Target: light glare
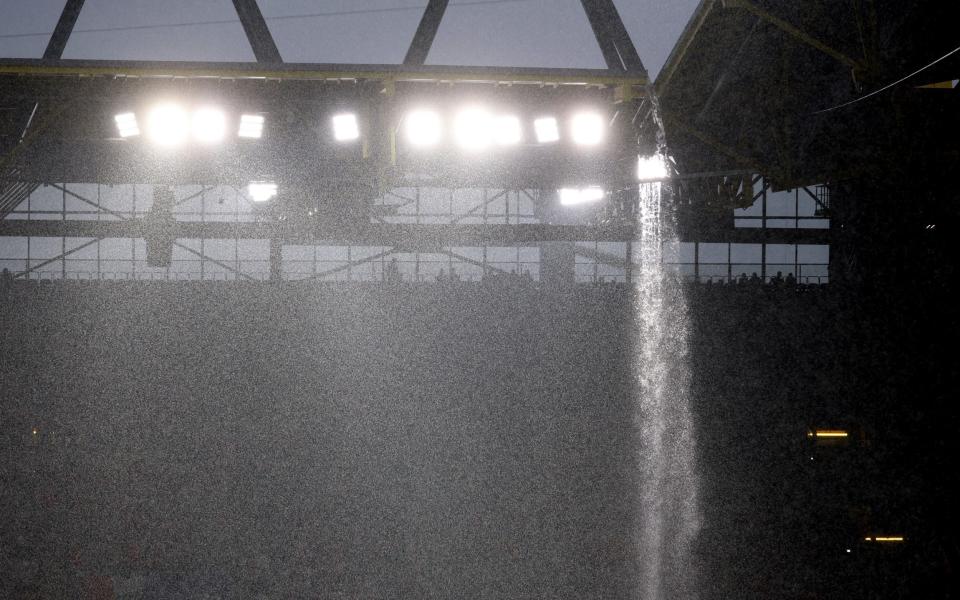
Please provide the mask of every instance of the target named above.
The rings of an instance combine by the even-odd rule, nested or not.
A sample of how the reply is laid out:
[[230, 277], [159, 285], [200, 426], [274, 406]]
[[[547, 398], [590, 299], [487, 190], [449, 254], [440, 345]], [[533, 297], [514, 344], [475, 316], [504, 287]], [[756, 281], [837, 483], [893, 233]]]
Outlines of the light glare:
[[558, 190], [560, 204], [564, 206], [572, 206], [596, 202], [604, 198], [605, 192], [601, 187], [594, 186], [583, 188], [565, 188]]
[[192, 132], [194, 139], [203, 144], [212, 144], [217, 143], [223, 140], [226, 134], [226, 116], [224, 112], [215, 108], [200, 108], [194, 112], [192, 120]]
[[249, 138], [258, 139], [262, 137], [263, 128], [265, 119], [262, 115], [255, 115], [243, 114], [241, 118], [238, 132], [238, 136], [242, 138]]
[[520, 121], [518, 117], [510, 115], [504, 115], [496, 118], [494, 122], [494, 139], [498, 145], [515, 145], [521, 142], [522, 138], [522, 131]]
[[138, 136], [140, 132], [135, 113], [122, 113], [115, 116], [115, 122], [117, 126], [119, 135], [123, 138]]
[[454, 123], [454, 136], [458, 145], [465, 150], [475, 151], [487, 148], [492, 143], [492, 118], [486, 110], [479, 108], [472, 108], [461, 111], [456, 117]]
[[600, 114], [591, 112], [581, 113], [574, 116], [571, 122], [571, 134], [574, 142], [579, 145], [597, 145], [603, 140], [604, 134], [604, 123], [603, 118]]
[[639, 156], [638, 163], [637, 176], [639, 181], [646, 182], [660, 181], [668, 178], [667, 166], [663, 156], [659, 154], [655, 154], [650, 156]]
[[259, 203], [268, 201], [277, 195], [277, 184], [272, 182], [251, 182], [248, 186], [248, 194], [253, 202]]
[[427, 110], [417, 110], [409, 113], [405, 120], [406, 137], [411, 144], [415, 146], [423, 147], [436, 145], [440, 140], [442, 132], [442, 128], [440, 116], [435, 112]]
[[162, 104], [153, 108], [148, 116], [147, 129], [148, 135], [152, 142], [160, 146], [171, 147], [180, 145], [187, 137], [189, 126], [187, 114], [182, 107], [175, 104]]
[[350, 141], [358, 139], [360, 134], [356, 115], [352, 113], [346, 113], [333, 116], [332, 120], [333, 122], [334, 136], [337, 141]]
[[555, 117], [543, 117], [535, 120], [534, 125], [535, 135], [539, 143], [549, 143], [559, 141], [559, 129], [557, 121]]

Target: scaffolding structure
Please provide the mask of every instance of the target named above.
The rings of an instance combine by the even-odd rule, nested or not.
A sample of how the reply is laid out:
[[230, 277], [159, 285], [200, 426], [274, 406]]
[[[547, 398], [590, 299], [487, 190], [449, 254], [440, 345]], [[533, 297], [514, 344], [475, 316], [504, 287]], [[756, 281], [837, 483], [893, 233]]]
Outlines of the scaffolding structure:
[[[398, 259], [407, 278], [418, 281], [435, 277], [442, 264], [473, 280], [498, 271], [539, 274], [545, 256], [562, 256], [592, 266], [592, 280], [629, 281], [635, 261], [630, 244], [635, 238], [636, 160], [650, 134], [650, 81], [612, 0], [583, 0], [582, 4], [607, 69], [543, 69], [433, 66], [424, 64], [448, 2], [430, 0], [401, 65], [285, 64], [255, 0], [233, 1], [257, 63], [195, 63], [63, 60], [63, 51], [85, 2], [68, 1], [42, 59], [0, 60], [0, 101], [7, 110], [0, 169], [0, 260], [17, 277], [224, 278], [257, 279], [375, 277], [391, 259]], [[587, 105], [610, 121], [606, 137], [598, 148], [581, 149], [568, 144], [527, 144], [486, 155], [450, 152], [416, 153], [401, 136], [404, 113], [426, 101], [442, 110], [477, 100], [507, 107], [528, 122], [544, 112], [561, 115]], [[215, 99], [232, 113], [254, 113], [267, 121], [262, 139], [230, 141], [214, 151], [192, 148], [170, 155], [117, 135], [112, 117], [157, 98]], [[728, 228], [704, 241], [732, 244], [825, 244], [826, 231]], [[333, 113], [347, 109], [357, 114], [360, 140], [340, 145], [317, 132]], [[604, 201], [588, 208], [559, 206], [558, 189], [589, 184], [606, 190]], [[281, 192], [269, 206], [257, 205], [242, 190], [248, 181], [274, 181]], [[728, 172], [707, 174], [715, 192], [723, 189]], [[173, 195], [172, 209], [158, 211], [157, 193]], [[564, 244], [572, 251], [559, 254], [541, 251], [548, 244]], [[598, 252], [596, 244], [614, 244], [615, 252]]]

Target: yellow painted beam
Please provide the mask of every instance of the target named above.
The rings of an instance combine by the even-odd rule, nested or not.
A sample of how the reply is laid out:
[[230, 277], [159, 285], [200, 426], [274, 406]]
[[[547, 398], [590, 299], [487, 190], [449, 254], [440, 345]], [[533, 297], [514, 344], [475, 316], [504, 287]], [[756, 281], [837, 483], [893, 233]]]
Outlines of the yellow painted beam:
[[706, 21], [717, 0], [701, 0], [700, 4], [695, 11], [694, 15], [684, 30], [670, 54], [664, 66], [659, 73], [655, 82], [656, 93], [663, 96], [672, 78], [693, 42], [697, 34]]
[[725, 0], [726, 6], [743, 8], [762, 19], [772, 24], [793, 37], [819, 50], [854, 69], [863, 69], [863, 64], [849, 57], [786, 21], [776, 16], [747, 0]]
[[237, 69], [226, 65], [207, 66], [181, 66], [85, 65], [80, 66], [68, 65], [0, 64], [0, 74], [38, 76], [161, 78], [271, 79], [276, 80], [357, 81], [364, 80], [392, 82], [439, 82], [581, 86], [597, 86], [610, 87], [633, 86], [643, 89], [648, 83], [647, 77], [623, 76], [612, 74], [569, 74], [545, 72], [514, 72], [507, 68], [500, 71], [480, 70], [472, 71], [468, 68], [448, 71], [358, 70]]

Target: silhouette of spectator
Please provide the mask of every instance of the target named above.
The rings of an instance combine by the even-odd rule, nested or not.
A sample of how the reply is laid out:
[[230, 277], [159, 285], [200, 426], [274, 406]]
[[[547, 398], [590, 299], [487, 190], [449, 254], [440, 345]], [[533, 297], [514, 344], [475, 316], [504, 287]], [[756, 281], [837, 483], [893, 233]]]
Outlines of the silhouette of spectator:
[[749, 282], [752, 286], [753, 285], [759, 286], [762, 282], [760, 278], [755, 271], [750, 275]]
[[436, 281], [438, 282], [442, 282], [446, 280], [446, 273], [445, 271], [442, 267], [436, 277]]
[[793, 273], [791, 271], [786, 277], [785, 282], [787, 286], [791, 286], [792, 287], [796, 285], [797, 284], [797, 280]]
[[0, 298], [5, 299], [9, 294], [13, 284], [13, 276], [9, 269], [4, 268], [2, 272], [2, 278], [0, 278]]
[[748, 280], [748, 278], [745, 272], [742, 272], [737, 280], [738, 285], [743, 285], [747, 284]]
[[771, 279], [771, 283], [776, 287], [781, 287], [784, 283], [784, 279], [781, 271], [778, 271], [776, 275]]
[[386, 281], [389, 283], [398, 283], [401, 279], [398, 262], [396, 257], [393, 257], [387, 267], [385, 274]]

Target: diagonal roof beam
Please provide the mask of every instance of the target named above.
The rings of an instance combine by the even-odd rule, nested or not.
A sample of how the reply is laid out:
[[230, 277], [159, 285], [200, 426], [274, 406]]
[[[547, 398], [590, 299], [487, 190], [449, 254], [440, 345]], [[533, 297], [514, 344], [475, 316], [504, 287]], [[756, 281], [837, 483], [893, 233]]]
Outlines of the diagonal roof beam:
[[20, 278], [24, 278], [31, 273], [57, 261], [61, 260], [74, 253], [98, 242], [104, 238], [95, 237], [94, 238], [80, 245], [51, 258], [31, 266], [23, 271], [15, 273], [13, 276], [14, 279]]
[[45, 51], [42, 59], [49, 60], [61, 59], [66, 46], [84, 3], [84, 0], [67, 0], [67, 1]]
[[861, 63], [837, 50], [783, 19], [747, 0], [726, 0], [726, 7], [737, 7], [745, 9], [760, 18], [770, 23], [796, 39], [830, 56], [838, 61], [855, 70], [862, 69]]
[[404, 65], [424, 65], [429, 52], [448, 4], [448, 0], [429, 0], [429, 1], [404, 60]]
[[580, 0], [584, 9], [609, 70], [614, 71], [646, 75], [646, 70], [634, 46], [619, 14], [612, 0]]
[[256, 59], [260, 63], [283, 63], [282, 58], [257, 4], [256, 0], [232, 0]]
[[662, 96], [670, 82], [686, 55], [698, 33], [705, 23], [717, 0], [701, 0], [694, 13], [688, 22], [659, 73], [655, 82], [657, 94]]
[[305, 279], [317, 279], [350, 269], [352, 267], [374, 262], [392, 254], [399, 252], [401, 249], [397, 246], [393, 246], [381, 252], [365, 257], [349, 261], [341, 265], [313, 274]]

